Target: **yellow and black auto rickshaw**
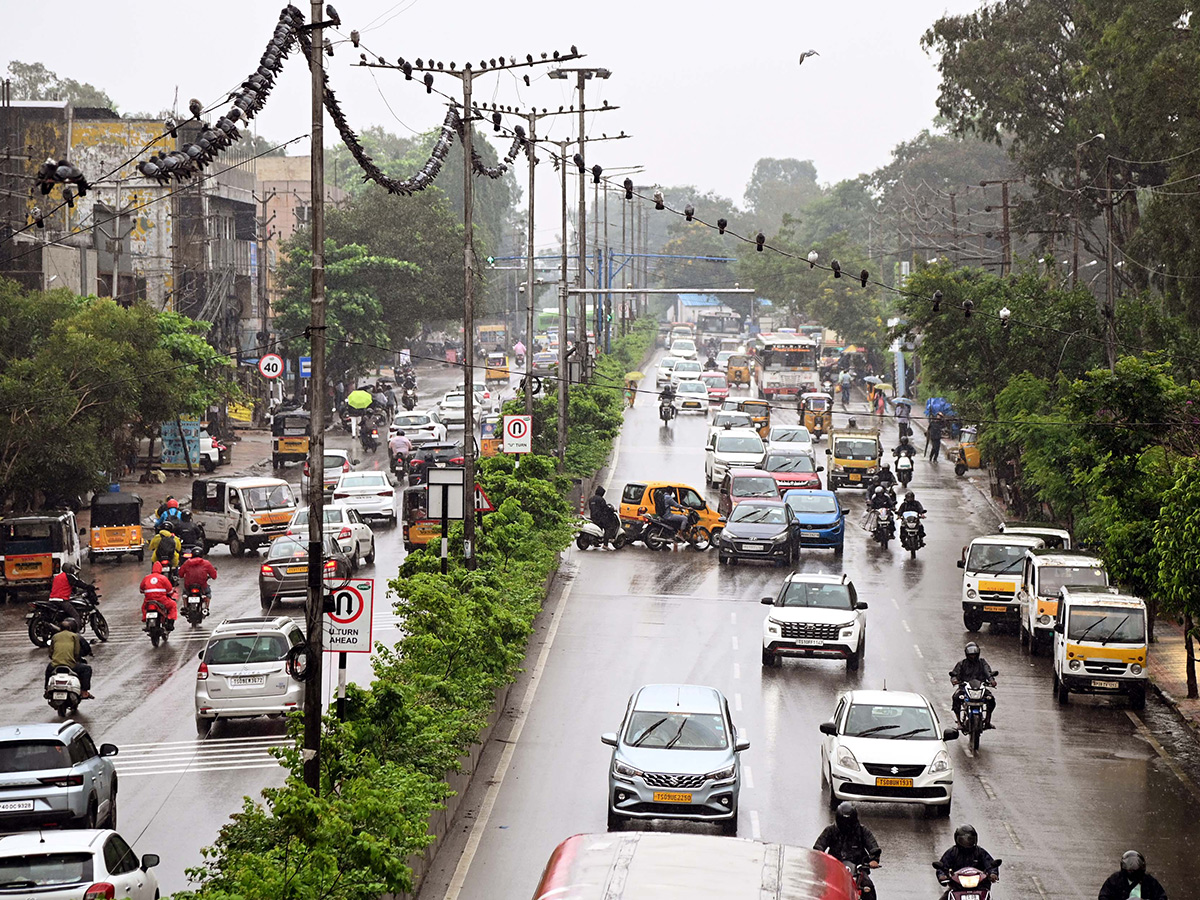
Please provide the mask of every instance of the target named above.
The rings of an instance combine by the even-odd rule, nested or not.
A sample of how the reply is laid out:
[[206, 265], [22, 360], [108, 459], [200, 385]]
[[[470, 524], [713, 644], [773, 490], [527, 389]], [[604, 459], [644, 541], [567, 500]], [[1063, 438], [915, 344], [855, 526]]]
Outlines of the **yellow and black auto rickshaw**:
[[292, 410], [276, 414], [272, 421], [273, 444], [272, 449], [272, 469], [280, 469], [285, 462], [303, 462], [307, 460], [311, 430], [310, 414], [303, 410]]
[[441, 526], [439, 521], [429, 518], [428, 489], [426, 485], [406, 488], [402, 496], [402, 508], [401, 512], [403, 523], [402, 529], [404, 548], [410, 552], [440, 538]]
[[143, 535], [141, 521], [143, 500], [138, 494], [113, 492], [95, 494], [91, 501], [88, 559], [92, 564], [100, 557], [114, 557], [119, 561], [122, 555], [128, 553], [136, 556], [140, 562], [144, 559]]
[[485, 382], [489, 383], [500, 382], [507, 384], [510, 376], [509, 364], [507, 355], [502, 352], [495, 352], [487, 354], [486, 365]]
[[749, 356], [742, 354], [735, 354], [729, 357], [726, 374], [729, 387], [740, 386], [749, 386], [751, 381], [751, 370]]
[[737, 409], [751, 417], [752, 425], [762, 439], [766, 440], [770, 430], [770, 418], [771, 404], [765, 399], [746, 399], [738, 402]]
[[833, 399], [830, 394], [823, 392], [808, 392], [801, 395], [799, 405], [803, 425], [813, 434], [814, 439], [819, 439], [833, 430]]
[[481, 416], [480, 425], [481, 432], [480, 449], [480, 456], [485, 457], [492, 457], [501, 452], [503, 443], [502, 417], [498, 415]]

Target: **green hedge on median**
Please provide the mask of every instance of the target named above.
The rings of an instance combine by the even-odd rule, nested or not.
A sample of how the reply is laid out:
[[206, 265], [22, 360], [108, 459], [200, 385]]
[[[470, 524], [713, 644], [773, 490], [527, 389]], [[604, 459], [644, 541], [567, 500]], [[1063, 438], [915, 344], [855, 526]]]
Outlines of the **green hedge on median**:
[[[349, 688], [345, 723], [327, 717], [322, 745], [322, 788], [318, 797], [303, 784], [300, 750], [293, 746], [276, 752], [290, 773], [284, 787], [263, 790], [261, 802], [248, 798], [205, 853], [205, 864], [189, 872], [199, 889], [175, 896], [212, 900], [375, 900], [380, 894], [406, 892], [413, 888], [409, 858], [429, 846], [428, 819], [451, 792], [445, 780], [484, 729], [497, 692], [515, 677], [558, 554], [573, 538], [573, 512], [567, 500], [571, 479], [557, 474], [555, 460], [535, 441], [535, 452], [519, 461], [502, 456], [481, 460], [477, 479], [496, 507], [477, 532], [477, 569], [469, 572], [456, 554], [445, 576], [432, 549], [411, 553], [390, 585], [406, 635], [395, 648], [377, 653], [373, 659], [375, 679], [369, 689]], [[654, 342], [655, 323], [642, 319], [598, 362], [593, 384], [571, 386], [568, 473], [588, 476], [604, 463], [621, 426], [621, 378], [641, 361]], [[534, 429], [537, 441], [545, 440], [544, 425]], [[462, 537], [460, 523], [451, 537]]]

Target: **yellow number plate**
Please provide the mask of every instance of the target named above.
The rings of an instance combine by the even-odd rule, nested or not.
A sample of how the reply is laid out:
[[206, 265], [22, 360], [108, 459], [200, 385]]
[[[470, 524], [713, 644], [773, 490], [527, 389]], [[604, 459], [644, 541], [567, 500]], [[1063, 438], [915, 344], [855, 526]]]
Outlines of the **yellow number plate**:
[[692, 803], [692, 793], [662, 792], [655, 792], [653, 795], [653, 802], [668, 803], [684, 803], [688, 804]]
[[909, 778], [892, 778], [876, 777], [876, 786], [882, 787], [905, 788], [913, 788], [913, 779]]
[[308, 567], [306, 565], [302, 566], [289, 566], [286, 570], [288, 574], [294, 574], [305, 573], [308, 571]]
[[1008, 607], [1004, 606], [998, 606], [984, 605], [984, 611], [991, 612], [1004, 612], [1008, 611]]
[[861, 481], [861, 474], [850, 474], [848, 478], [852, 481]]

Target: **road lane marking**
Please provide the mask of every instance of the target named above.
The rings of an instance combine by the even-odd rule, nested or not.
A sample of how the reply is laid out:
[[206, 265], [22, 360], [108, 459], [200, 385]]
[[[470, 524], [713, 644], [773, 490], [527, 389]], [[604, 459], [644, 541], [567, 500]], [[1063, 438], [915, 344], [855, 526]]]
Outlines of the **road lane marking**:
[[735, 693], [734, 700], [735, 698], [735, 709], [739, 712], [741, 712], [743, 708], [743, 701], [741, 693]]
[[733, 675], [734, 679], [740, 679], [741, 673], [740, 665], [737, 663], [733, 663]]
[[894, 598], [890, 598], [891, 602], [894, 607], [894, 608], [899, 609], [899, 606], [897, 600], [893, 597]]
[[914, 650], [918, 656], [923, 659], [924, 657], [923, 653], [918, 644], [913, 644]]
[[902, 620], [902, 625], [906, 632], [911, 633], [911, 628], [906, 620]]
[[579, 570], [573, 576], [567, 584], [552, 616], [545, 640], [530, 674], [530, 680], [520, 705], [515, 711], [515, 721], [487, 787], [483, 801], [469, 831], [466, 844], [443, 900], [458, 900], [464, 886], [471, 865], [477, 853], [522, 733], [547, 664], [548, 659]]
[[731, 636], [732, 650], [736, 652], [739, 648], [738, 640], [737, 636]]
[[748, 765], [743, 765], [742, 769], [743, 773], [743, 778], [746, 788], [752, 790], [754, 786], [752, 771], [751, 767]]
[[1150, 744], [1157, 754], [1196, 799], [1200, 801], [1200, 789], [1169, 754], [1162, 745], [1149, 730], [1139, 717], [1127, 709], [1126, 714], [1141, 736]]
[[1008, 822], [1004, 820], [1003, 824], [1010, 838], [1015, 846], [1019, 850], [1023, 850], [1023, 845], [1012, 825]]
[[239, 744], [269, 742], [276, 743], [281, 740], [281, 736], [275, 735], [266, 735], [262, 736], [250, 736], [231, 738], [209, 738], [203, 739], [162, 742], [140, 743], [122, 743], [120, 747], [122, 753], [127, 753], [136, 748], [162, 748], [181, 745], [191, 747], [202, 745], [208, 746], [220, 744]]
[[1050, 900], [1050, 897], [1037, 875], [1031, 873], [1030, 878], [1040, 896], [1044, 900]]
[[184, 764], [176, 766], [164, 766], [155, 768], [135, 769], [120, 767], [115, 769], [122, 778], [129, 777], [190, 774], [213, 771], [226, 771], [274, 768], [279, 770], [283, 765], [278, 761], [273, 759], [269, 762], [231, 764], [227, 762], [215, 762], [203, 765], [194, 765]]
[[737, 621], [736, 612], [730, 612], [730, 621], [731, 625], [736, 625]]
[[976, 775], [983, 789], [989, 800], [993, 801], [997, 800], [997, 795], [985, 777], [981, 775]]
[[755, 840], [761, 840], [761, 830], [759, 818], [757, 811], [750, 811], [751, 831], [751, 837]]

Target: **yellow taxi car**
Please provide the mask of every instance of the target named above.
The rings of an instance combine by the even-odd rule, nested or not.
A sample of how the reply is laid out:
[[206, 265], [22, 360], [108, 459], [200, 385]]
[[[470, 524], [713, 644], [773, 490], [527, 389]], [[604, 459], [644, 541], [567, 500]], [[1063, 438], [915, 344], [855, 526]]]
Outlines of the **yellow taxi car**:
[[619, 514], [627, 539], [633, 541], [641, 539], [646, 515], [655, 515], [657, 507], [655, 498], [658, 491], [665, 490], [668, 497], [686, 508], [695, 510], [699, 515], [698, 527], [706, 529], [715, 541], [726, 522], [715, 508], [707, 503], [699, 491], [689, 485], [676, 482], [647, 481], [627, 483], [622, 492], [619, 509]]

